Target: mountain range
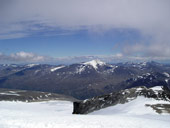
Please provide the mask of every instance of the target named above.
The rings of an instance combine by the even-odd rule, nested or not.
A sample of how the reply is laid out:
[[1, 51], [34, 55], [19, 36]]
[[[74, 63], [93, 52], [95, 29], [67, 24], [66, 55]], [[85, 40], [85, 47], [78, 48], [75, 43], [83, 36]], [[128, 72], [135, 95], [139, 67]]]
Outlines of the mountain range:
[[74, 64], [68, 65], [60, 65], [38, 64], [29, 64], [23, 65], [9, 64], [0, 64], [0, 88], [16, 89], [37, 91], [41, 91], [66, 95], [74, 97], [74, 98], [82, 100], [96, 96], [104, 95], [112, 92], [116, 92], [125, 89], [141, 86], [149, 87], [160, 86], [165, 86], [170, 88], [170, 65], [166, 64], [162, 64], [155, 62], [128, 63], [124, 63], [110, 64], [103, 62], [99, 60], [92, 60], [92, 61]]

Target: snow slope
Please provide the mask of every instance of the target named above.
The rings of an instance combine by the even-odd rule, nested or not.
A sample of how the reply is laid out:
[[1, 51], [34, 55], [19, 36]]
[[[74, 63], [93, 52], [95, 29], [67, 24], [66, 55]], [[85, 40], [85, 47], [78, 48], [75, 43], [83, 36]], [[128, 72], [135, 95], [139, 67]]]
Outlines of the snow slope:
[[157, 102], [151, 99], [147, 100], [144, 97], [140, 97], [135, 100], [123, 105], [118, 105], [101, 110], [92, 113], [88, 115], [71, 115], [73, 107], [71, 102], [67, 101], [54, 101], [34, 102], [30, 103], [20, 102], [14, 102], [0, 101], [0, 128], [114, 128], [169, 128], [170, 122], [170, 115], [160, 115], [154, 112], [151, 108], [143, 106], [144, 103], [154, 103]]
[[64, 66], [61, 66], [53, 68], [52, 67], [51, 72], [57, 71], [56, 70], [66, 67]]
[[[158, 113], [154, 113], [156, 112], [150, 107], [145, 106], [147, 105], [164, 104], [170, 104], [170, 102], [167, 101], [157, 100], [150, 98], [144, 98], [143, 96], [139, 96], [138, 98], [137, 96], [137, 99], [131, 101], [124, 104], [119, 104], [114, 106], [108, 107], [104, 109], [99, 110], [92, 113], [92, 115], [109, 115], [122, 114], [131, 116], [132, 115], [159, 115]], [[170, 116], [167, 112], [163, 113], [163, 115], [169, 115], [169, 122], [170, 120]]]

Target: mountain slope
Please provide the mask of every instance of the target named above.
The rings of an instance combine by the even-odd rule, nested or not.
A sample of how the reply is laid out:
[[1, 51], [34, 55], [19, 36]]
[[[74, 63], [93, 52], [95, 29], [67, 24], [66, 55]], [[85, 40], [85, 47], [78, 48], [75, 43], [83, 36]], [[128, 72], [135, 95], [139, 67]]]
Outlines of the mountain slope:
[[[89, 99], [82, 101], [74, 102], [74, 109], [73, 114], [85, 114], [90, 113], [94, 111], [109, 107], [110, 106], [115, 106], [119, 104], [125, 104], [122, 106], [127, 106], [127, 104], [132, 104], [128, 102], [141, 102], [140, 105], [142, 102], [143, 107], [145, 107], [147, 106], [152, 108], [157, 111], [156, 112], [160, 113], [164, 113], [165, 112], [170, 113], [170, 90], [166, 87], [162, 87], [159, 86], [151, 88], [141, 87], [134, 88], [118, 91], [120, 92], [114, 92], [107, 95], [95, 97], [91, 99]], [[152, 103], [154, 102], [151, 102], [151, 104], [148, 102], [147, 101], [154, 101], [155, 104]], [[132, 107], [138, 106], [138, 104], [136, 104]], [[147, 103], [149, 104], [145, 104], [145, 100]], [[142, 100], [142, 101], [139, 100], [143, 99]]]
[[134, 100], [128, 102], [124, 104], [118, 104], [114, 106], [112, 106], [90, 113], [92, 115], [109, 115], [122, 114], [126, 113], [128, 115], [134, 114], [135, 115], [141, 115], [154, 114], [158, 113], [157, 114], [169, 115], [170, 113], [170, 102], [159, 100], [152, 99], [141, 96], [139, 97], [138, 97]]
[[157, 63], [153, 62], [137, 63], [126, 63], [112, 64], [108, 64], [99, 60], [92, 60], [92, 61], [81, 63], [69, 65], [52, 65], [40, 64], [18, 65], [0, 65], [0, 88], [20, 89], [27, 90], [40, 91], [56, 93], [60, 94], [69, 95], [74, 97], [78, 99], [83, 99], [92, 98], [92, 97], [106, 94], [123, 89], [139, 86], [148, 86], [150, 87], [160, 85], [164, 86], [164, 85], [168, 86], [170, 85], [169, 81], [170, 67], [169, 65], [164, 65]]

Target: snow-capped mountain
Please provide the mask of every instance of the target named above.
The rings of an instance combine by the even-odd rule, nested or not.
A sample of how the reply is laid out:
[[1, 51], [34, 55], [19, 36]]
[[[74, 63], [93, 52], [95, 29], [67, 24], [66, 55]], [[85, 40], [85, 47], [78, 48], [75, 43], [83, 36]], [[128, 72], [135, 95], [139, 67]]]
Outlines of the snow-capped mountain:
[[132, 63], [126, 63], [110, 64], [103, 62], [99, 60], [91, 60], [91, 61], [80, 63], [68, 65], [56, 65], [40, 64], [18, 65], [0, 65], [0, 88], [20, 89], [38, 91], [52, 92], [72, 96], [78, 99], [83, 99], [90, 98], [95, 96], [102, 95], [123, 89], [139, 86], [145, 86], [150, 87], [160, 85], [167, 85], [169, 88], [170, 82], [169, 84], [170, 65], [165, 65], [154, 62]]
[[84, 74], [82, 73], [86, 74], [86, 73], [90, 74], [90, 72], [103, 73], [107, 73], [105, 72], [109, 73], [115, 71], [113, 70], [119, 66], [108, 64], [106, 64], [106, 63], [99, 60], [91, 60], [93, 61], [83, 62], [85, 63], [80, 63], [79, 66], [76, 67], [76, 69], [75, 73], [82, 74], [80, 73]]
[[103, 66], [107, 64], [106, 63], [99, 60], [94, 60], [87, 62], [83, 63], [86, 67], [87, 65], [91, 66], [95, 69], [97, 70], [99, 67], [99, 66]]

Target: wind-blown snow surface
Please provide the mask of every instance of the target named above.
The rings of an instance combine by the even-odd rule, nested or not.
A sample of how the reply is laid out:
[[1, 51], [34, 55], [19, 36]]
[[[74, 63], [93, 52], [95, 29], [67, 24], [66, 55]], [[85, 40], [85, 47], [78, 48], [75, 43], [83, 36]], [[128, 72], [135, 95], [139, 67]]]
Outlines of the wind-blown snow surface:
[[137, 99], [123, 105], [123, 104], [118, 105], [97, 111], [92, 113], [88, 115], [71, 115], [73, 107], [71, 102], [67, 101], [54, 101], [34, 102], [30, 103], [18, 102], [14, 102], [0, 101], [0, 128], [169, 128], [170, 124], [170, 115], [160, 115], [156, 113], [149, 107], [145, 107], [143, 103], [151, 103], [149, 104], [159, 103], [155, 100], [151, 99], [146, 99], [142, 97], [137, 98]]

